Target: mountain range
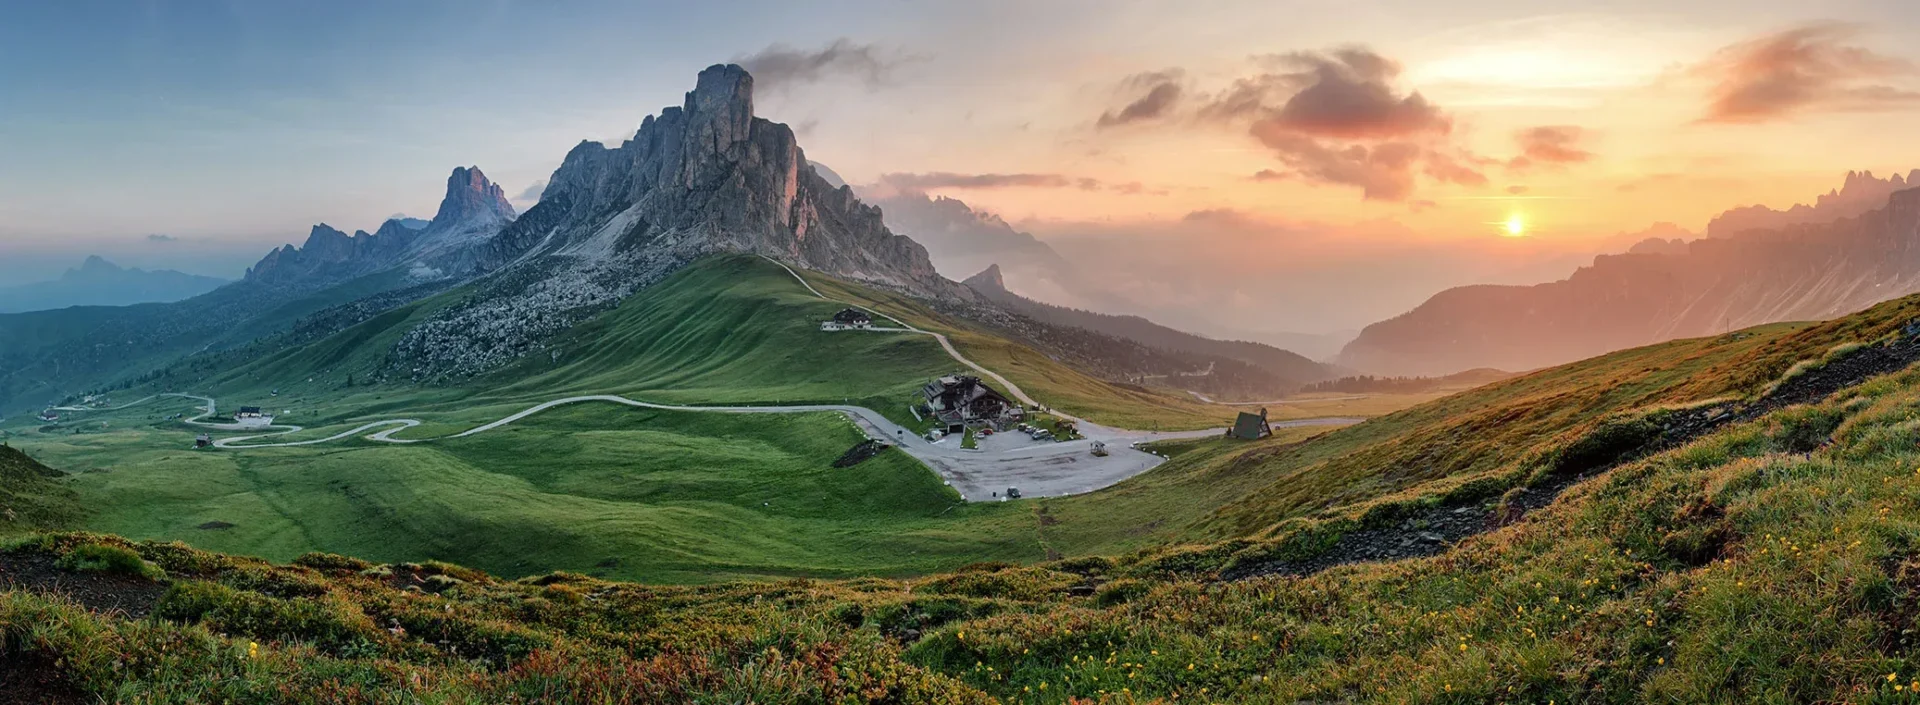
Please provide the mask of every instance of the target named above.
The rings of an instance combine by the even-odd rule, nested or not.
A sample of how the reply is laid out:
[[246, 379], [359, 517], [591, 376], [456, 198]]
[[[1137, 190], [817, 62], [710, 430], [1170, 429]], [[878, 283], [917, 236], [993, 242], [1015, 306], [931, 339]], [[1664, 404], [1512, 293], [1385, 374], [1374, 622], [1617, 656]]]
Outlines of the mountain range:
[[1913, 181], [1898, 175], [1882, 181], [1867, 173], [1849, 173], [1844, 188], [1784, 211], [1753, 207], [1732, 210], [1713, 220], [1707, 238], [1683, 242], [1658, 237], [1642, 241], [1627, 253], [1600, 256], [1564, 280], [1530, 286], [1463, 286], [1441, 292], [1406, 314], [1368, 326], [1339, 355], [1338, 363], [1375, 374], [1439, 375], [1480, 367], [1527, 370], [1664, 340], [1717, 334], [1763, 323], [1832, 318], [1920, 290], [1920, 189], [1903, 188]]
[[245, 281], [284, 287], [314, 289], [406, 264], [411, 277], [426, 280], [473, 272], [475, 248], [515, 219], [516, 213], [499, 186], [488, 180], [478, 167], [458, 167], [450, 174], [440, 207], [431, 221], [400, 217], [387, 219], [373, 234], [358, 230], [351, 236], [324, 223], [314, 225], [302, 247], [287, 245], [272, 251], [247, 271]]
[[[542, 349], [550, 340], [698, 259], [719, 254], [752, 254], [922, 299], [1042, 345], [1057, 345], [1053, 352], [1120, 380], [1179, 378], [1187, 388], [1218, 393], [1276, 394], [1332, 375], [1320, 366], [1282, 350], [1250, 343], [1213, 343], [1135, 318], [1072, 316], [996, 289], [997, 300], [939, 275], [925, 246], [889, 228], [880, 208], [866, 203], [829, 169], [809, 164], [790, 127], [753, 116], [753, 77], [736, 65], [717, 65], [704, 70], [682, 103], [645, 118], [633, 137], [613, 147], [585, 140], [567, 154], [536, 203], [520, 214], [478, 167], [454, 168], [435, 218], [424, 222], [395, 216], [370, 233], [315, 224], [302, 244], [274, 248], [232, 285], [177, 303], [94, 310], [83, 316], [0, 316], [0, 405], [20, 405], [61, 398], [105, 382], [212, 369], [305, 345], [405, 305], [414, 312], [383, 346], [380, 367], [367, 378], [407, 383], [451, 383], [486, 374]], [[902, 220], [920, 224], [963, 218], [995, 232], [1036, 260], [1060, 261], [1043, 243], [957, 201], [926, 199], [922, 210], [940, 214], [916, 220], [914, 208], [897, 201]]]
[[206, 293], [228, 282], [222, 279], [167, 270], [145, 270], [137, 268], [122, 268], [99, 256], [89, 256], [79, 267], [68, 269], [56, 280], [0, 288], [0, 314], [65, 308], [75, 306], [121, 306], [140, 303], [177, 301]]

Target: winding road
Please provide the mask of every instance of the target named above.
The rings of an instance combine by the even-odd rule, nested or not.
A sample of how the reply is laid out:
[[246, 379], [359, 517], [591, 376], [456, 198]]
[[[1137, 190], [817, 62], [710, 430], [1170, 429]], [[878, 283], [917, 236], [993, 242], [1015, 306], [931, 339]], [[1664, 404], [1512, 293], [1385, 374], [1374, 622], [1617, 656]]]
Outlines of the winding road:
[[[1222, 436], [1224, 429], [1172, 432], [1138, 431], [1110, 428], [1052, 410], [1052, 414], [1074, 420], [1084, 438], [1065, 442], [1029, 441], [1019, 434], [999, 434], [983, 438], [980, 449], [961, 449], [957, 437], [931, 442], [868, 408], [853, 405], [693, 406], [658, 404], [615, 395], [580, 395], [542, 402], [497, 420], [449, 435], [422, 439], [393, 438], [393, 434], [422, 425], [420, 419], [402, 418], [373, 421], [323, 438], [277, 442], [256, 442], [303, 431], [303, 427], [291, 425], [254, 426], [204, 422], [217, 411], [216, 401], [208, 396], [167, 392], [113, 407], [55, 407], [62, 411], [110, 411], [128, 408], [166, 396], [202, 401], [204, 412], [183, 421], [198, 427], [230, 431], [273, 429], [269, 432], [216, 439], [213, 446], [222, 449], [252, 449], [319, 445], [355, 437], [375, 429], [383, 429], [363, 437], [374, 442], [408, 444], [466, 437], [499, 429], [556, 407], [581, 403], [607, 403], [658, 410], [721, 413], [840, 413], [849, 418], [871, 438], [892, 443], [931, 468], [968, 501], [1003, 500], [1006, 489], [1018, 487], [1026, 498], [1086, 493], [1112, 485], [1158, 466], [1166, 458], [1134, 447], [1143, 442]], [[952, 359], [998, 382], [1010, 395], [1029, 406], [1042, 406], [1011, 381], [962, 356], [944, 334], [923, 330], [886, 314], [825, 296], [785, 263], [766, 258], [786, 271], [818, 298], [861, 308], [896, 323], [900, 328], [869, 329], [878, 332], [907, 332], [933, 336]], [[1274, 428], [1348, 425], [1364, 419], [1331, 417], [1275, 422]], [[1091, 453], [1094, 442], [1105, 443], [1109, 454], [1101, 458]]]

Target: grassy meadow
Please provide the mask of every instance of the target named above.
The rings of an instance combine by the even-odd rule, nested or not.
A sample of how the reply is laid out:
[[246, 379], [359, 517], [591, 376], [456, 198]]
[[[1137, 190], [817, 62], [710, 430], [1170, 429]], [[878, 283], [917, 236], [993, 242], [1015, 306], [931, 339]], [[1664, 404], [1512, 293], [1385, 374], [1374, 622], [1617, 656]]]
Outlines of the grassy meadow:
[[[418, 701], [451, 703], [894, 702], [980, 703], [1297, 702], [1467, 703], [1912, 702], [1920, 668], [1912, 640], [1912, 604], [1920, 598], [1920, 426], [1920, 371], [1874, 379], [1816, 404], [1790, 407], [1617, 468], [1576, 486], [1548, 509], [1430, 558], [1339, 567], [1313, 576], [1221, 580], [1222, 559], [1240, 542], [1018, 566], [986, 563], [920, 579], [793, 580], [691, 587], [646, 586], [561, 574], [512, 582], [442, 564], [381, 566], [342, 556], [309, 555], [286, 567], [103, 536], [55, 534], [13, 541], [0, 560], [69, 561], [71, 556], [112, 557], [130, 574], [161, 569], [149, 619], [120, 620], [30, 589], [0, 594], [0, 655], [49, 669], [75, 690], [164, 704], [217, 700], [306, 703]], [[1832, 436], [1832, 447], [1799, 452], [1808, 434]]]
[[[1167, 446], [1182, 457], [1139, 478], [1091, 495], [998, 505], [961, 505], [934, 474], [903, 454], [891, 453], [846, 471], [829, 464], [860, 438], [838, 415], [746, 416], [656, 412], [598, 403], [559, 408], [485, 435], [403, 446], [352, 439], [308, 447], [193, 451], [197, 429], [165, 417], [194, 414], [192, 399], [163, 398], [121, 411], [76, 412], [45, 432], [29, 419], [0, 425], [9, 441], [74, 477], [66, 483], [88, 509], [79, 527], [145, 539], [180, 540], [211, 550], [285, 560], [313, 550], [391, 561], [439, 559], [515, 577], [559, 569], [663, 584], [754, 577], [924, 574], [982, 560], [1030, 562], [1053, 556], [1097, 555], [1210, 537], [1216, 511], [1315, 462], [1382, 443], [1386, 435], [1345, 432], [1332, 444], [1298, 444], [1327, 429], [1290, 429], [1257, 444], [1211, 439]], [[215, 395], [225, 410], [256, 403], [305, 428], [271, 442], [323, 439], [373, 420], [408, 417], [424, 423], [396, 435], [414, 439], [448, 436], [562, 395], [615, 393], [666, 403], [858, 403], [911, 422], [906, 401], [924, 380], [957, 366], [929, 336], [889, 333], [821, 333], [816, 324], [842, 306], [813, 296], [785, 270], [760, 258], [730, 257], [700, 262], [556, 341], [552, 353], [463, 386], [370, 385], [375, 358], [405, 326], [462, 295], [457, 291], [395, 310], [328, 339], [242, 365], [194, 389]], [[1062, 409], [1149, 429], [1223, 424], [1237, 409], [1084, 377], [1029, 349], [955, 327], [948, 329], [964, 353], [1008, 374], [1044, 400], [1065, 399]], [[1378, 414], [1417, 399], [1314, 400], [1274, 407], [1276, 417]], [[821, 280], [830, 296], [886, 298], [884, 294]], [[115, 404], [162, 390], [158, 387], [118, 392]], [[916, 324], [942, 329], [934, 314], [912, 309]]]
[[967, 505], [919, 462], [894, 450], [850, 468], [835, 469], [830, 462], [865, 437], [845, 418], [831, 413], [773, 416], [652, 411], [590, 403], [559, 408], [483, 435], [401, 447], [358, 440], [316, 446], [244, 450], [189, 450], [161, 430], [19, 438], [19, 443], [46, 464], [79, 470], [68, 486], [90, 507], [87, 528], [131, 537], [185, 540], [208, 549], [285, 560], [316, 549], [389, 561], [439, 559], [513, 576], [563, 570], [651, 582], [709, 581], [745, 577], [926, 573], [984, 559], [1033, 561], [1043, 557], [1029, 516], [1013, 505]]

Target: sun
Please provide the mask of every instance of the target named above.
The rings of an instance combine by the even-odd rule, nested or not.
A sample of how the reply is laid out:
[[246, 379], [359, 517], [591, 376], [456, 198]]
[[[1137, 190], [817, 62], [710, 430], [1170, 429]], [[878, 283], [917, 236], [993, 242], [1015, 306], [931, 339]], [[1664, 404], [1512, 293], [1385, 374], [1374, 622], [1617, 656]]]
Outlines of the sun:
[[1519, 237], [1526, 234], [1526, 223], [1522, 217], [1518, 214], [1513, 214], [1507, 219], [1503, 225], [1507, 236], [1512, 237]]

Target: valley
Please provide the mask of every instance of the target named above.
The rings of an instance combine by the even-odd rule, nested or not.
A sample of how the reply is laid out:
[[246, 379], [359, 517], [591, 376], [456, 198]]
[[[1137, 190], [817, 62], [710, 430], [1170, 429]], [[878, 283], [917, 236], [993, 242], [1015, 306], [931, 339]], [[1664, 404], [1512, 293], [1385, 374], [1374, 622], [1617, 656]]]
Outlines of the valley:
[[[697, 263], [589, 322], [554, 346], [558, 357], [469, 385], [402, 390], [346, 380], [375, 376], [368, 343], [418, 315], [413, 306], [215, 376], [202, 397], [156, 386], [126, 388], [102, 408], [62, 407], [59, 425], [0, 425], [10, 443], [78, 475], [73, 487], [96, 512], [86, 525], [99, 530], [285, 560], [315, 550], [363, 555], [384, 535], [379, 555], [396, 560], [445, 559], [506, 574], [564, 569], [658, 583], [788, 575], [920, 574], [979, 560], [1033, 560], [1049, 554], [1026, 504], [998, 502], [1010, 486], [1034, 498], [1091, 492], [1152, 469], [1164, 461], [1132, 444], [1218, 435], [1232, 412], [1157, 391], [1123, 389], [1067, 372], [1055, 362], [905, 303], [893, 307], [911, 332], [821, 333], [817, 323], [848, 302], [887, 301], [885, 295], [834, 279], [810, 279], [764, 257], [723, 257]], [[1013, 374], [1037, 388], [1148, 400], [1150, 404], [1076, 407], [1085, 439], [986, 453], [960, 449], [958, 437], [930, 444], [907, 402], [927, 379], [967, 367], [976, 351], [1029, 362]], [[246, 429], [201, 419], [263, 399], [288, 407], [274, 422], [296, 428]], [[538, 467], [653, 484], [648, 492], [610, 496], [577, 492], [584, 484], [542, 477]], [[1275, 425], [1284, 438], [1301, 438], [1357, 419], [1279, 415]], [[844, 472], [827, 464], [868, 436], [900, 446]], [[574, 550], [532, 549], [519, 539], [473, 543], [471, 521], [493, 526], [487, 533], [584, 542]], [[762, 515], [785, 486], [781, 501], [829, 512], [810, 520]], [[699, 486], [733, 487], [743, 481], [764, 489], [728, 504]], [[1092, 421], [1146, 420], [1185, 431], [1124, 431]], [[857, 516], [873, 533], [863, 540], [843, 520]], [[213, 435], [213, 449], [190, 449], [199, 433]], [[794, 477], [763, 474], [768, 464], [793, 468]], [[1094, 439], [1109, 444], [1107, 457], [1089, 453]], [[927, 541], [882, 540], [925, 532]], [[593, 529], [564, 528], [592, 516]], [[962, 534], [979, 540], [941, 543]]]

